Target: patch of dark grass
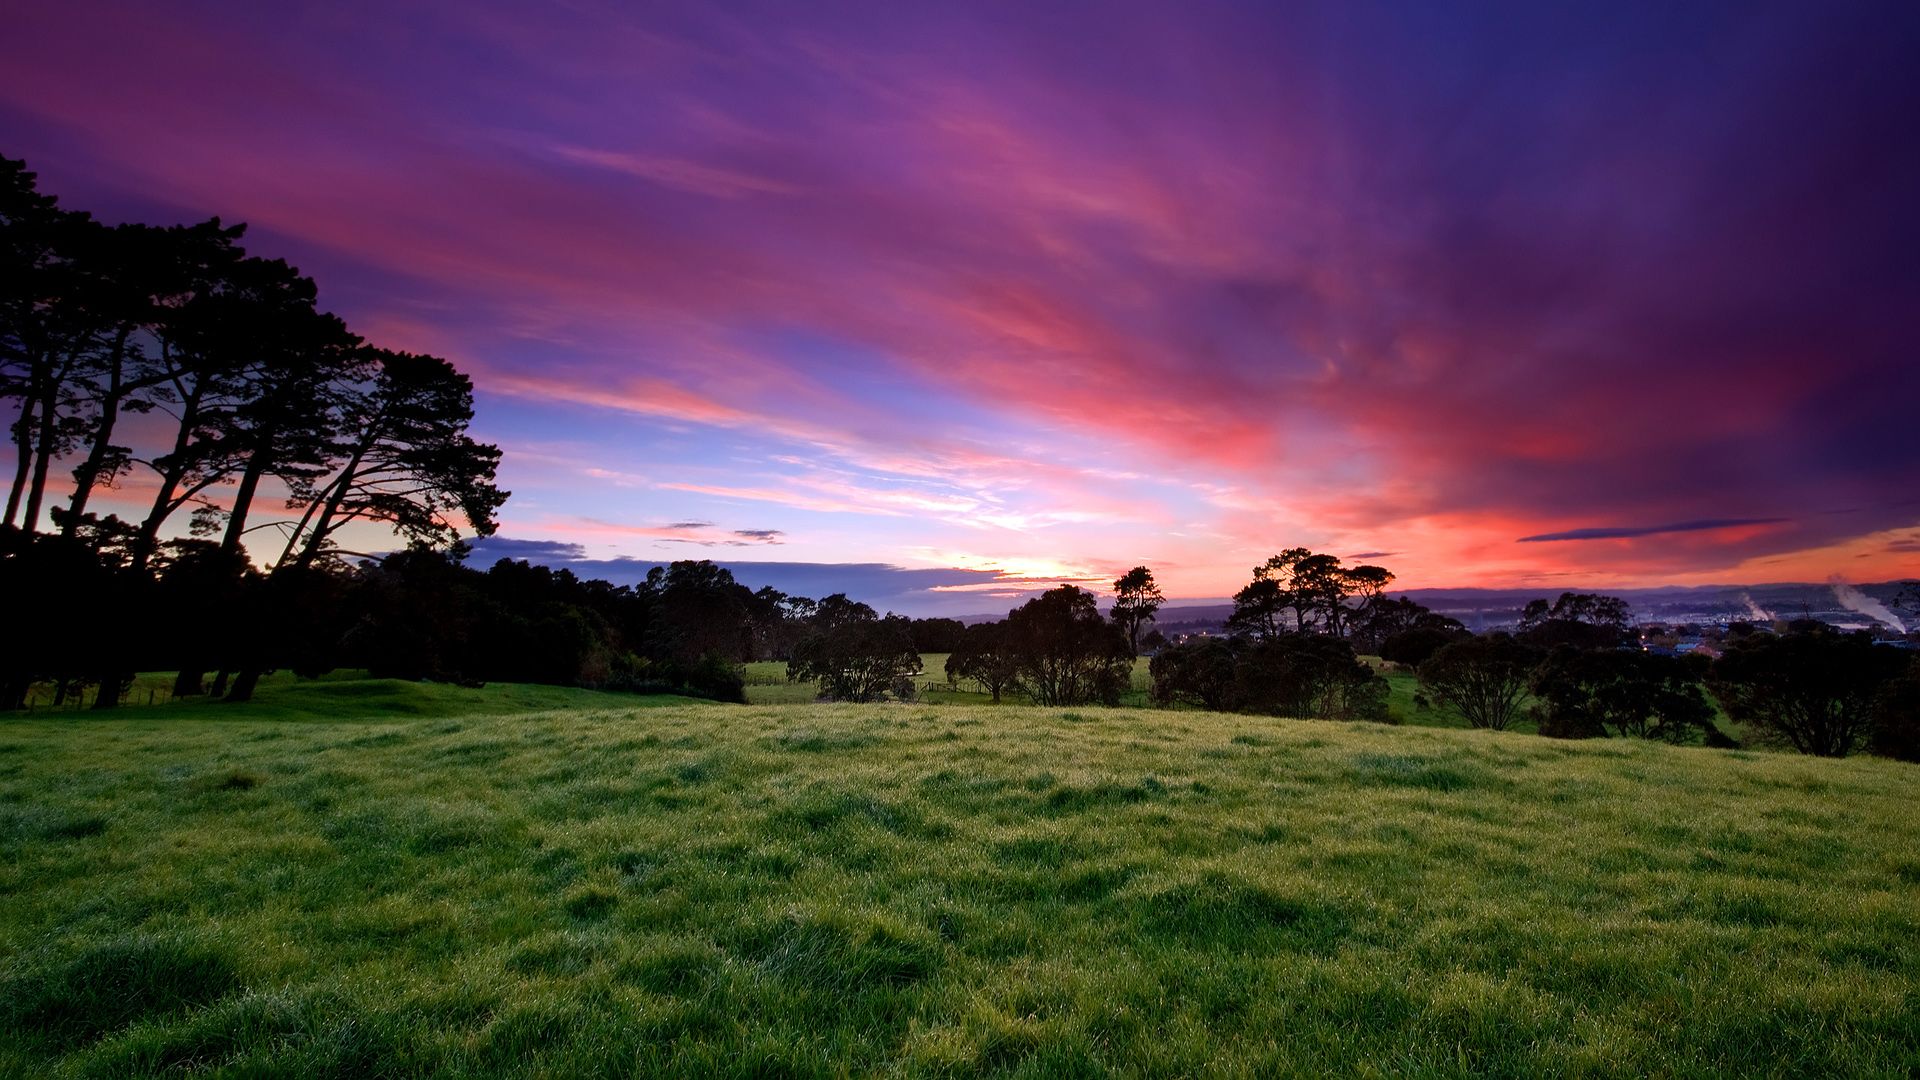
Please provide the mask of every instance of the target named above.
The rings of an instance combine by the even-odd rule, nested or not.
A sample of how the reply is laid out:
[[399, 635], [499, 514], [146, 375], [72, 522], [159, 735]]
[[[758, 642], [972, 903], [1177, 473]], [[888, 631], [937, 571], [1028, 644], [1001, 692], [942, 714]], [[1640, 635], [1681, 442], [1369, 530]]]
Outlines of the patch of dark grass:
[[673, 942], [640, 953], [622, 962], [615, 970], [615, 979], [652, 992], [677, 996], [693, 996], [705, 990], [717, 975], [724, 958], [709, 945], [691, 942]]
[[239, 770], [232, 770], [199, 778], [191, 785], [198, 791], [207, 793], [228, 792], [240, 792], [252, 790], [264, 782], [264, 778], [255, 773]]
[[575, 920], [592, 921], [605, 919], [619, 903], [619, 895], [611, 889], [596, 885], [589, 885], [569, 893], [563, 904], [565, 910]]
[[880, 922], [841, 916], [829, 917], [793, 915], [748, 927], [735, 942], [735, 950], [765, 975], [799, 988], [837, 997], [878, 987], [895, 987], [922, 981], [940, 968], [944, 950], [938, 941], [924, 931], [915, 932]]
[[269, 995], [250, 994], [224, 1000], [176, 1024], [146, 1027], [110, 1044], [86, 1060], [85, 1075], [119, 1077], [199, 1074], [206, 1072], [255, 1076], [290, 1076], [327, 1080], [404, 1075], [406, 1056], [387, 1025], [342, 1001], [281, 993]]
[[1471, 764], [1449, 763], [1439, 759], [1414, 755], [1360, 754], [1350, 758], [1355, 779], [1363, 783], [1385, 786], [1410, 787], [1442, 792], [1450, 792], [1499, 786], [1499, 778], [1480, 767]]
[[1286, 896], [1261, 885], [1212, 872], [1197, 881], [1164, 889], [1146, 897], [1137, 905], [1138, 922], [1146, 934], [1199, 947], [1239, 952], [1282, 946], [1309, 952], [1329, 951], [1352, 932], [1351, 921], [1340, 908], [1320, 901]]
[[217, 1001], [241, 988], [238, 970], [224, 952], [190, 939], [139, 935], [106, 939], [67, 959], [29, 970], [0, 984], [0, 1028], [26, 1033], [48, 1045], [67, 1049], [145, 1019], [171, 1016]]
[[884, 800], [873, 796], [849, 792], [814, 790], [775, 811], [772, 823], [789, 831], [796, 829], [814, 833], [828, 831], [842, 826], [864, 822], [901, 836], [918, 839], [939, 839], [950, 835], [951, 827], [942, 822], [928, 818], [920, 808], [908, 803]]
[[1142, 803], [1164, 794], [1164, 786], [1152, 777], [1147, 777], [1141, 783], [1127, 784], [1105, 781], [1089, 785], [1060, 785], [1048, 792], [1042, 803], [1046, 810], [1058, 813], [1080, 813], [1111, 806]]

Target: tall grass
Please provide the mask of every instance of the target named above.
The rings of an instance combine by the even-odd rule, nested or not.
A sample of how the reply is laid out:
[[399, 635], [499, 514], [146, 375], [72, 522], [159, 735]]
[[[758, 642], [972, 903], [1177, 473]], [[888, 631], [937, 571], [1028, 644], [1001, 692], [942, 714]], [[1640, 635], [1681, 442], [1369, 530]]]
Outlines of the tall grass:
[[1876, 760], [1825, 761], [1613, 742], [1570, 744], [1523, 736], [1132, 710], [878, 706], [733, 707], [580, 699], [554, 710], [486, 715], [492, 687], [455, 715], [434, 687], [409, 715], [343, 682], [332, 696], [349, 721], [294, 714], [20, 719], [0, 722], [0, 1075], [724, 1075], [1909, 1075], [1920, 1068], [1920, 769]]

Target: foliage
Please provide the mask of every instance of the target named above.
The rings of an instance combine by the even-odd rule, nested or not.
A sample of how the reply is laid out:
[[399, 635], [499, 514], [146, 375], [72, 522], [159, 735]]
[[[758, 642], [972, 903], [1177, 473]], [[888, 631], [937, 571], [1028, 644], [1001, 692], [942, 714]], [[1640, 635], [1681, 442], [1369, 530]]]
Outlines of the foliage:
[[1457, 710], [1475, 728], [1506, 730], [1520, 715], [1528, 692], [1531, 673], [1542, 656], [1535, 647], [1505, 634], [1494, 634], [1453, 642], [1436, 651], [1418, 670], [1422, 691]]
[[1562, 646], [1552, 651], [1533, 674], [1530, 689], [1539, 703], [1534, 710], [1541, 734], [1565, 738], [1632, 736], [1685, 744], [1713, 725], [1715, 711], [1702, 683], [1708, 666], [1703, 658], [1658, 656], [1634, 650], [1583, 650]]
[[1468, 636], [1464, 630], [1450, 630], [1429, 626], [1420, 626], [1398, 631], [1386, 637], [1379, 646], [1378, 654], [1382, 659], [1412, 667], [1418, 667], [1444, 646]]
[[1152, 660], [1152, 700], [1161, 705], [1184, 704], [1225, 711], [1250, 712], [1299, 718], [1387, 720], [1388, 684], [1359, 660], [1348, 643], [1325, 635], [1290, 633], [1266, 640], [1199, 638], [1165, 649]]
[[922, 663], [914, 647], [910, 620], [894, 614], [881, 619], [863, 603], [864, 615], [828, 622], [800, 640], [788, 665], [789, 680], [817, 681], [822, 696], [829, 700], [857, 702], [879, 701], [890, 693], [897, 697], [912, 696], [911, 676], [919, 671]]
[[1885, 683], [1875, 698], [1870, 748], [1875, 754], [1910, 762], [1920, 762], [1920, 656], [1916, 656], [1903, 673]]
[[1010, 650], [1006, 625], [1003, 621], [968, 625], [945, 663], [945, 673], [950, 683], [963, 679], [972, 680], [990, 695], [993, 704], [999, 704], [1004, 693], [1020, 691], [1020, 658]]
[[1129, 685], [1134, 655], [1123, 633], [1099, 614], [1093, 594], [1068, 584], [1048, 591], [1010, 612], [1005, 622], [1005, 648], [1016, 659], [1018, 679], [1038, 703], [1045, 705], [1072, 705], [1092, 703], [1114, 703]]
[[1604, 595], [1566, 592], [1550, 603], [1544, 599], [1530, 600], [1521, 613], [1518, 637], [1544, 650], [1564, 646], [1587, 650], [1607, 649], [1625, 643], [1630, 637], [1631, 608], [1623, 599]]
[[1875, 644], [1866, 632], [1846, 633], [1823, 630], [1782, 635], [1753, 634], [1731, 647], [1712, 664], [1710, 686], [1731, 718], [1757, 728], [1765, 737], [1809, 755], [1841, 758], [1860, 746], [1870, 734], [1875, 698], [1884, 684], [1902, 675], [1911, 658], [1900, 650]]
[[1233, 711], [1237, 702], [1236, 669], [1243, 649], [1237, 640], [1218, 637], [1197, 637], [1165, 647], [1154, 656], [1150, 664], [1152, 701], [1159, 706], [1186, 705], [1217, 711]]
[[1136, 566], [1114, 582], [1115, 601], [1110, 614], [1115, 623], [1125, 632], [1130, 649], [1134, 655], [1139, 655], [1141, 627], [1152, 621], [1165, 599], [1153, 577], [1151, 570], [1144, 566]]

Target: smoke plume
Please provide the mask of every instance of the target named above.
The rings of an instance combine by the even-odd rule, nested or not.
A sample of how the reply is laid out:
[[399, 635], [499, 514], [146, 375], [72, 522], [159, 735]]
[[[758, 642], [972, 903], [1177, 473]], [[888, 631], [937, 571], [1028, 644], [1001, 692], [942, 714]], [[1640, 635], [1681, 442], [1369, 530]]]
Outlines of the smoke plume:
[[1868, 596], [1855, 587], [1835, 577], [1829, 583], [1839, 604], [1902, 633], [1906, 631], [1905, 625], [1885, 604]]

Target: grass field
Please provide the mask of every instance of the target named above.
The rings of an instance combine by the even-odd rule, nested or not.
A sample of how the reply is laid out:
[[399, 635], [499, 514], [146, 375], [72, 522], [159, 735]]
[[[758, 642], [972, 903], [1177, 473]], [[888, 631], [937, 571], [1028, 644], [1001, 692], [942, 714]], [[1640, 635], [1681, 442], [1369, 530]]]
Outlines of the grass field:
[[344, 681], [267, 687], [255, 707], [179, 706], [99, 720], [85, 714], [0, 720], [0, 1075], [904, 1075], [1910, 1075], [1920, 1067], [1920, 769], [1878, 760], [1826, 761], [1615, 742], [1564, 744], [1531, 736], [1142, 711], [925, 706], [727, 707], [521, 687], [472, 690]]

